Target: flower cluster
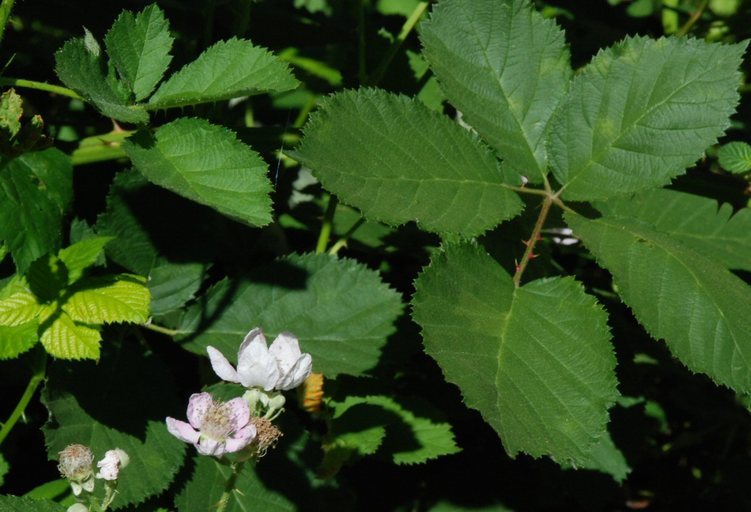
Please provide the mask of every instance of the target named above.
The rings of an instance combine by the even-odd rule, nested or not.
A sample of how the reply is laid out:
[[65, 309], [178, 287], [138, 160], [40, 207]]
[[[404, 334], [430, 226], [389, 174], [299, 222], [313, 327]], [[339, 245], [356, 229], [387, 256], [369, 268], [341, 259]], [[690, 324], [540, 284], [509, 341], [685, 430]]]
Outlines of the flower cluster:
[[[115, 490], [121, 469], [125, 468], [129, 463], [129, 457], [124, 450], [117, 448], [107, 451], [104, 456], [96, 465], [100, 469], [95, 475], [93, 465], [94, 455], [90, 447], [80, 444], [71, 444], [59, 452], [59, 460], [58, 469], [61, 475], [69, 481], [74, 495], [78, 498], [84, 491], [90, 496], [94, 491], [96, 479], [101, 479], [105, 481], [106, 488], [105, 495], [101, 508], [106, 509], [115, 497]], [[83, 503], [76, 503], [67, 510], [73, 512], [79, 510], [89, 510]]]
[[248, 332], [239, 348], [237, 368], [233, 367], [224, 355], [214, 347], [208, 346], [207, 351], [214, 371], [222, 380], [243, 385], [248, 390], [242, 397], [223, 402], [216, 400], [208, 393], [196, 393], [190, 397], [187, 412], [188, 423], [169, 417], [166, 421], [169, 432], [182, 441], [193, 444], [199, 453], [218, 457], [246, 449], [245, 457], [261, 457], [269, 447], [273, 447], [282, 433], [270, 422], [283, 411], [285, 399], [281, 392], [298, 387], [312, 372], [312, 356], [301, 352], [298, 339], [290, 333], [284, 332], [278, 335], [270, 347], [259, 327]]

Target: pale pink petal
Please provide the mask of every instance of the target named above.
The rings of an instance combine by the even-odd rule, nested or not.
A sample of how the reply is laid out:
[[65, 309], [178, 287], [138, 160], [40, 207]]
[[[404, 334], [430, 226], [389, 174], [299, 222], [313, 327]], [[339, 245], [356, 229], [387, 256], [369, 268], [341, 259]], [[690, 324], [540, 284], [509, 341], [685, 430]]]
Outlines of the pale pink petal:
[[292, 334], [288, 332], [281, 332], [276, 338], [269, 348], [269, 352], [276, 358], [280, 369], [283, 374], [286, 374], [292, 367], [301, 355], [298, 339]]
[[190, 424], [167, 416], [166, 421], [168, 430], [172, 435], [185, 442], [195, 444], [198, 442], [200, 435], [197, 431], [192, 428]]
[[196, 446], [197, 450], [200, 454], [220, 457], [226, 452], [224, 442], [217, 441], [206, 437], [202, 437], [199, 442]]
[[190, 424], [195, 428], [200, 430], [203, 422], [203, 419], [213, 403], [212, 396], [208, 393], [204, 392], [202, 393], [195, 393], [190, 396], [187, 411], [187, 417]]
[[255, 439], [257, 432], [255, 425], [250, 424], [234, 433], [234, 437], [226, 440], [226, 451], [231, 453], [243, 449]]
[[221, 352], [212, 346], [208, 346], [207, 350], [213, 370], [222, 380], [236, 383], [240, 383], [240, 379], [235, 369]]
[[224, 407], [228, 409], [230, 414], [230, 418], [231, 430], [234, 431], [246, 426], [250, 420], [250, 412], [248, 403], [243, 397], [238, 397], [225, 403]]
[[280, 378], [277, 384], [277, 390], [288, 390], [298, 387], [310, 374], [312, 370], [312, 359], [311, 355], [306, 353], [301, 356], [290, 370]]
[[244, 341], [238, 359], [238, 366], [237, 370], [243, 386], [248, 387], [258, 386], [263, 388], [268, 391], [273, 389], [279, 377], [279, 371], [276, 360], [273, 356], [269, 353], [262, 334], [253, 338], [246, 344]]

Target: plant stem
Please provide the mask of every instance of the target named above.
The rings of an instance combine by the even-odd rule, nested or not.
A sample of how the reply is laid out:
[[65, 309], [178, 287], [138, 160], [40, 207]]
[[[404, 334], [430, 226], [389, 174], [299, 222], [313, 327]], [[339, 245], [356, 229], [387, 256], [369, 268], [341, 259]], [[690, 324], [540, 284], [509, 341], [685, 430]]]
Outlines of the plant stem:
[[141, 324], [141, 327], [172, 337], [178, 335], [182, 331], [170, 329], [165, 327], [150, 323]]
[[217, 512], [223, 512], [226, 508], [238, 477], [243, 465], [243, 462], [239, 462], [232, 464], [232, 472], [225, 485], [224, 490], [217, 504], [216, 509]]
[[521, 278], [529, 262], [533, 257], [535, 247], [540, 237], [541, 231], [549, 213], [551, 205], [558, 199], [553, 196], [546, 196], [542, 204], [541, 209], [529, 240], [526, 243], [527, 246], [521, 261], [517, 266], [513, 279], [514, 284], [517, 288], [520, 286]]
[[75, 99], [85, 100], [73, 90], [60, 86], [53, 85], [48, 83], [9, 77], [0, 78], [0, 86], [14, 86], [50, 92]]
[[332, 193], [329, 198], [318, 240], [316, 247], [316, 253], [320, 254], [325, 252], [329, 241], [333, 225], [333, 220], [338, 203], [338, 199]]
[[329, 250], [329, 254], [333, 255], [337, 255], [338, 251], [342, 248], [346, 246], [348, 240], [361, 225], [365, 223], [365, 219], [366, 218], [362, 217], [357, 220], [349, 230], [335, 243], [332, 246]]
[[676, 33], [676, 35], [681, 36], [685, 36], [690, 30], [697, 22], [700, 18], [708, 5], [708, 0], [704, 0], [696, 9], [690, 16], [688, 20], [684, 24]]
[[46, 352], [38, 348], [39, 353], [35, 354], [32, 368], [33, 372], [25, 390], [15, 408], [0, 430], [0, 445], [3, 442], [19, 419], [23, 416], [25, 410], [39, 385], [45, 377], [46, 371]]
[[420, 1], [403, 25], [399, 33], [384, 57], [375, 71], [369, 78], [367, 85], [375, 85], [380, 82], [386, 70], [395, 56], [396, 56], [407, 37], [412, 32], [429, 5], [429, 1]]
[[0, 3], [0, 40], [1, 42], [4, 35], [5, 29], [9, 21], [10, 15], [12, 9], [14, 4], [14, 0], [3, 0]]
[[512, 190], [518, 193], [533, 195], [544, 196], [546, 197], [550, 195], [549, 191], [538, 189], [522, 187], [519, 187], [502, 183], [501, 186], [507, 189]]

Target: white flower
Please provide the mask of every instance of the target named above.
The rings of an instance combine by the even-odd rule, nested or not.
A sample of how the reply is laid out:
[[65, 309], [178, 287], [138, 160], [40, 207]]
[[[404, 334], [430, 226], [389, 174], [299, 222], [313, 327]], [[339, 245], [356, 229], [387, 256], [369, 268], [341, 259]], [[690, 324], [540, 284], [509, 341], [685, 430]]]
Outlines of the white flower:
[[298, 340], [295, 336], [287, 332], [280, 333], [269, 348], [260, 328], [255, 328], [247, 334], [239, 349], [237, 371], [228, 361], [221, 352], [210, 345], [207, 349], [213, 369], [220, 378], [226, 381], [240, 383], [247, 388], [260, 387], [267, 391], [292, 389], [300, 385], [311, 372], [312, 368], [312, 358], [309, 354], [301, 352]]
[[129, 457], [124, 450], [118, 448], [107, 451], [103, 459], [97, 462], [97, 466], [100, 471], [96, 474], [96, 478], [113, 481], [118, 479], [120, 470], [128, 465], [129, 461]]
[[89, 512], [89, 508], [85, 505], [81, 503], [76, 503], [72, 505], [65, 511], [68, 512]]

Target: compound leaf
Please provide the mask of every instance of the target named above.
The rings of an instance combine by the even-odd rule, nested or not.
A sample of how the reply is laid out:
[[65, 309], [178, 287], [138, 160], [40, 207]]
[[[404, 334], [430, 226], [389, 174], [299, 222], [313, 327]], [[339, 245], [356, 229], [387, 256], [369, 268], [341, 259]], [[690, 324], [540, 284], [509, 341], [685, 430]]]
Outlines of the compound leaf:
[[547, 172], [547, 158], [544, 137], [549, 119], [566, 91], [571, 74], [570, 59], [563, 32], [552, 19], [546, 19], [525, 0], [444, 0], [436, 5], [429, 20], [420, 25], [425, 55], [449, 101], [461, 111], [465, 120], [475, 128], [487, 142], [499, 151], [506, 165], [534, 181], [539, 181]]
[[[231, 282], [226, 280], [213, 287], [200, 302], [188, 310], [180, 323], [185, 348], [206, 355], [206, 346], [213, 345], [230, 359], [235, 361], [240, 342], [253, 327], [262, 327], [270, 343], [279, 332], [289, 331], [298, 336], [302, 350], [313, 355], [314, 370], [332, 377], [339, 373], [360, 374], [376, 366], [388, 336], [395, 331], [394, 323], [402, 310], [400, 295], [383, 283], [377, 273], [354, 261], [325, 255], [308, 254], [285, 257], [270, 265], [254, 270], [246, 280]], [[276, 276], [280, 279], [269, 283], [268, 276]]]
[[555, 177], [564, 187], [563, 197], [572, 200], [599, 200], [662, 186], [681, 173], [701, 156], [703, 151], [723, 133], [738, 101], [739, 65], [747, 43], [730, 45], [712, 44], [696, 39], [630, 37], [610, 48], [600, 52], [584, 70], [574, 78], [570, 91], [551, 123], [548, 148]]
[[496, 157], [470, 133], [444, 116], [430, 110], [421, 102], [375, 89], [360, 89], [336, 94], [326, 99], [306, 127], [304, 140], [297, 153], [302, 161], [311, 168], [326, 188], [338, 195], [343, 201], [362, 210], [366, 216], [391, 224], [399, 224], [414, 220], [429, 231], [476, 235], [521, 212], [522, 204], [518, 196], [503, 186], [503, 180]]
[[0, 325], [0, 360], [14, 358], [30, 349], [39, 341], [38, 330], [39, 324], [35, 319], [24, 324], [20, 324], [11, 326], [5, 325]]
[[470, 245], [449, 246], [418, 277], [413, 304], [413, 318], [421, 326], [426, 352], [439, 363], [447, 380], [458, 385], [468, 406], [477, 409], [500, 436], [506, 450], [512, 457], [522, 451], [536, 457], [547, 455], [562, 463], [581, 465], [590, 462], [590, 453], [601, 438], [607, 434], [608, 410], [617, 396], [614, 357], [605, 313], [594, 298], [584, 293], [582, 286], [569, 277], [536, 280], [516, 289], [510, 276], [485, 251]]
[[692, 371], [705, 373], [717, 382], [741, 392], [751, 392], [751, 341], [748, 335], [751, 330], [751, 318], [748, 314], [748, 306], [751, 302], [751, 288], [728, 270], [666, 234], [656, 231], [646, 223], [626, 217], [607, 217], [591, 220], [568, 212], [565, 219], [603, 267], [611, 272], [621, 298], [632, 310], [639, 321], [655, 339], [664, 339], [672, 353]]
[[136, 102], [147, 98], [161, 79], [171, 60], [170, 50], [172, 46], [173, 39], [169, 32], [169, 25], [162, 11], [153, 3], [136, 15], [127, 10], [122, 12], [105, 36], [105, 44], [109, 56], [123, 80], [134, 94]]
[[271, 184], [266, 176], [267, 165], [256, 152], [238, 140], [234, 132], [201, 119], [181, 118], [156, 129], [154, 133], [144, 130], [138, 132], [124, 142], [123, 147], [137, 169], [152, 182], [187, 198], [215, 209], [223, 214], [251, 225], [262, 226], [271, 222], [271, 201], [269, 195]]
[[101, 335], [98, 330], [84, 325], [76, 324], [66, 312], [58, 311], [46, 322], [42, 324], [41, 342], [49, 354], [61, 359], [99, 359]]
[[255, 46], [250, 41], [233, 38], [227, 41], [218, 42], [206, 50], [193, 62], [188, 64], [162, 84], [150, 99], [148, 105], [150, 109], [170, 108], [231, 99], [242, 96], [254, 95], [269, 92], [287, 91], [296, 87], [298, 83], [285, 64], [264, 48]]

